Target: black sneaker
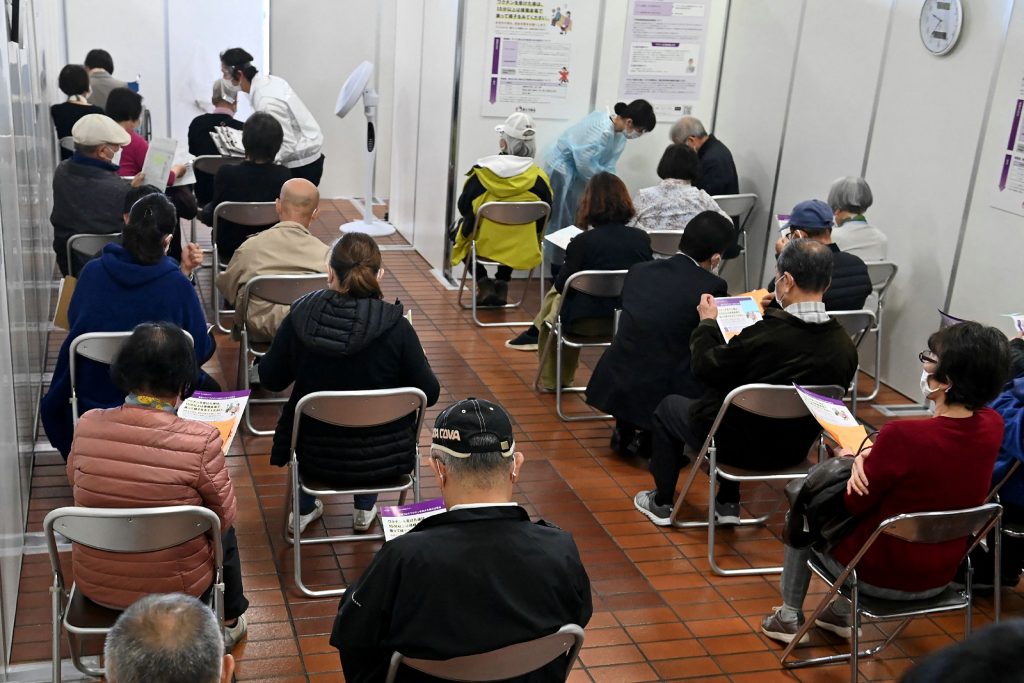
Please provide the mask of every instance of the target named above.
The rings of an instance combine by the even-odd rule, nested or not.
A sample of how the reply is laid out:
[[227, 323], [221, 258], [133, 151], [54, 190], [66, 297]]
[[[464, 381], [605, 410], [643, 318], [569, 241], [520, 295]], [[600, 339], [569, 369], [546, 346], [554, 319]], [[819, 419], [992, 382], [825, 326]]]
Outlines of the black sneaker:
[[715, 517], [716, 523], [720, 526], [732, 526], [739, 525], [741, 521], [740, 514], [740, 503], [722, 503], [715, 500]]
[[508, 348], [521, 351], [534, 351], [538, 350], [539, 330], [532, 326], [512, 340], [505, 341], [505, 346]]

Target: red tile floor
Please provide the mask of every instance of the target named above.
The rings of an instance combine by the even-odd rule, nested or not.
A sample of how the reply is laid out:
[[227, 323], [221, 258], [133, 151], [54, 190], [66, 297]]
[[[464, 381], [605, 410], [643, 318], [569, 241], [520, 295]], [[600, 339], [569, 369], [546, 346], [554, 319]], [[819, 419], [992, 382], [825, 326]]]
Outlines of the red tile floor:
[[[780, 647], [759, 634], [758, 621], [779, 599], [776, 577], [717, 577], [708, 570], [705, 532], [657, 529], [632, 508], [633, 493], [651, 484], [643, 462], [626, 461], [609, 449], [610, 422], [563, 423], [555, 414], [553, 396], [532, 390], [536, 356], [503, 348], [503, 341], [522, 328], [478, 328], [456, 304], [456, 294], [437, 283], [425, 261], [412, 251], [385, 252], [385, 297], [401, 299], [413, 312], [414, 325], [443, 388], [438, 406], [427, 413], [428, 425], [443, 405], [465, 396], [480, 396], [503, 403], [514, 417], [517, 442], [527, 458], [515, 497], [533, 516], [540, 516], [573, 533], [592, 581], [595, 614], [586, 631], [586, 643], [572, 681], [614, 682], [669, 680], [732, 681], [838, 681], [850, 679], [844, 665], [787, 672], [779, 666]], [[268, 465], [269, 439], [239, 435], [228, 460], [238, 499], [237, 527], [247, 597], [251, 601], [249, 638], [235, 650], [239, 681], [343, 681], [337, 654], [327, 642], [338, 600], [300, 598], [293, 583], [291, 548], [282, 542], [281, 530], [286, 488], [285, 470]], [[15, 628], [12, 662], [38, 662], [49, 657], [48, 565], [44, 554], [25, 557]], [[860, 666], [861, 677], [873, 681], [896, 680], [917, 657], [951, 643], [963, 633], [960, 616], [916, 620], [883, 655]], [[379, 542], [304, 548], [305, 579], [312, 585], [339, 586], [354, 580], [373, 557]], [[721, 563], [729, 567], [764, 561], [781, 562], [780, 512], [767, 528], [745, 528], [721, 532]], [[60, 457], [37, 454], [27, 531], [38, 531], [46, 511], [71, 502]], [[324, 201], [314, 231], [328, 242], [337, 235], [337, 225], [357, 216], [348, 202]], [[234, 385], [238, 346], [222, 334], [217, 355], [206, 367], [226, 388]], [[307, 533], [351, 527], [351, 501], [328, 503], [325, 517]], [[776, 492], [764, 487], [744, 493], [749, 509], [765, 509], [779, 499]], [[845, 643], [818, 633], [807, 653], [839, 652]], [[1003, 607], [1008, 615], [1024, 614], [1022, 594], [1007, 592]], [[980, 598], [976, 624], [990, 621], [991, 599]], [[426, 499], [438, 494], [426, 467], [422, 493]], [[859, 416], [878, 427], [882, 418], [865, 404]], [[596, 356], [585, 354], [578, 378], [585, 381]], [[884, 389], [879, 402], [906, 403], [906, 398]], [[690, 496], [695, 504], [706, 502], [705, 486]], [[878, 640], [878, 627], [867, 626], [864, 640]], [[50, 347], [51, 365], [61, 339], [54, 333]], [[256, 412], [258, 423], [273, 424], [274, 415]], [[534, 292], [526, 307], [532, 316], [538, 303]], [[210, 281], [208, 268], [200, 280], [205, 293]], [[402, 244], [400, 236], [381, 243]], [[569, 406], [584, 408], [574, 397]]]

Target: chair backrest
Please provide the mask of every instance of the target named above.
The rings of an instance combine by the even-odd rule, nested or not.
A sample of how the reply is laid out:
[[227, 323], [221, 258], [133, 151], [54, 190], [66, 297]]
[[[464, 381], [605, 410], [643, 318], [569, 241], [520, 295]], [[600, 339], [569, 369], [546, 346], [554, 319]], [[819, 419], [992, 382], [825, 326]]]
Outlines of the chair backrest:
[[730, 216], [739, 216], [740, 220], [739, 224], [735, 226], [738, 231], [744, 229], [758, 202], [758, 196], [754, 193], [741, 193], [743, 194], [725, 195], [716, 195], [712, 197], [722, 210]]
[[68, 263], [68, 273], [72, 274], [76, 271], [73, 267], [75, 261], [75, 256], [81, 256], [86, 262], [92, 258], [108, 244], [120, 241], [122, 233], [99, 234], [85, 233], [75, 234], [68, 238], [66, 247]]
[[954, 510], [910, 513], [893, 516], [881, 522], [877, 532], [893, 536], [912, 543], [940, 543], [969, 537], [974, 538], [985, 535], [996, 523], [1002, 512], [1002, 507], [996, 503], [987, 503], [976, 507]]
[[308, 274], [290, 274], [262, 275], [255, 277], [245, 285], [239, 298], [239, 319], [245, 322], [249, 300], [255, 298], [274, 304], [289, 305], [307, 293], [327, 288], [327, 275], [323, 273], [310, 273]]
[[69, 371], [72, 393], [75, 393], [76, 381], [77, 377], [76, 373], [77, 357], [81, 356], [99, 363], [111, 364], [114, 358], [127, 338], [131, 335], [131, 331], [122, 331], [120, 332], [96, 332], [81, 334], [72, 341], [69, 348]]
[[879, 302], [883, 298], [898, 271], [898, 267], [895, 263], [886, 261], [871, 261], [865, 262], [872, 285], [873, 290], [879, 297]]
[[238, 157], [214, 155], [204, 155], [196, 157], [193, 161], [193, 171], [215, 175], [220, 168], [225, 165], [235, 165], [244, 162], [244, 157]]
[[[734, 406], [745, 411], [762, 417], [774, 419], [793, 419], [807, 416], [811, 414], [793, 385], [748, 384], [733, 389], [726, 397], [716, 417], [705, 443], [710, 443], [730, 407]], [[831, 398], [840, 399], [846, 394], [846, 388], [835, 385], [803, 386], [806, 390]]]
[[546, 220], [550, 213], [550, 206], [544, 201], [531, 201], [529, 202], [487, 202], [480, 206], [477, 212], [478, 221], [483, 218], [497, 224], [506, 225], [520, 225], [544, 219]]
[[73, 152], [75, 148], [73, 138], [72, 136], [66, 136], [59, 139], [59, 145], [62, 149]]
[[219, 220], [227, 220], [240, 225], [249, 226], [259, 226], [277, 223], [278, 219], [275, 202], [223, 202], [217, 205], [214, 215], [214, 230], [218, 227]]
[[854, 311], [828, 311], [828, 315], [839, 322], [847, 332], [856, 345], [859, 345], [864, 337], [875, 325], [876, 321], [876, 317], [874, 312], [869, 310], [856, 310]]
[[584, 630], [576, 624], [564, 626], [556, 632], [533, 640], [514, 644], [489, 652], [443, 660], [429, 660], [405, 657], [397, 652], [393, 655], [386, 683], [393, 682], [400, 666], [403, 665], [438, 678], [454, 681], [494, 681], [520, 677], [539, 669], [562, 655], [569, 654], [569, 660], [565, 675], [567, 679], [584, 640]]
[[[586, 270], [575, 273], [568, 278], [565, 285], [564, 292], [572, 290], [597, 297], [621, 297], [627, 270]], [[563, 296], [563, 306], [565, 298]]]
[[416, 413], [416, 434], [418, 439], [427, 403], [426, 395], [419, 389], [412, 386], [388, 389], [356, 391], [326, 391], [314, 392], [302, 397], [296, 404], [293, 425], [291, 446], [293, 457], [299, 436], [299, 426], [302, 415], [336, 426], [355, 428], [380, 426]]
[[679, 242], [683, 231], [669, 230], [648, 231], [652, 250], [656, 254], [666, 256], [672, 256], [679, 252]]

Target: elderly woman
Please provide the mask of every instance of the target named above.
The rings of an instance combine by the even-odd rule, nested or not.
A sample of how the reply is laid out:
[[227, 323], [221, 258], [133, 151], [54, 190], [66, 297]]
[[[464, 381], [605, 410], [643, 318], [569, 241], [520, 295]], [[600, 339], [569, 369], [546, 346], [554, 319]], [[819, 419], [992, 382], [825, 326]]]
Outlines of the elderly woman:
[[635, 216], [631, 225], [649, 232], [665, 230], [681, 231], [698, 214], [704, 211], [714, 211], [729, 218], [710, 195], [693, 185], [700, 176], [700, 161], [697, 153], [686, 144], [671, 144], [665, 149], [657, 168], [657, 174], [662, 180], [658, 185], [641, 189], [634, 200]]
[[543, 219], [530, 224], [498, 226], [485, 219], [476, 224], [476, 212], [486, 202], [515, 202], [544, 201], [550, 206], [552, 199], [551, 188], [546, 173], [532, 161], [536, 151], [535, 130], [532, 119], [526, 114], [516, 113], [508, 117], [504, 124], [494, 127], [499, 136], [499, 154], [481, 158], [470, 170], [458, 201], [462, 224], [455, 241], [452, 258], [453, 266], [468, 258], [471, 242], [476, 231], [477, 255], [500, 263], [494, 280], [490, 279], [484, 265], [476, 265], [477, 301], [479, 305], [505, 305], [513, 269], [530, 270], [541, 263], [540, 242], [545, 223]]
[[[81, 273], [68, 310], [69, 332], [60, 349], [51, 384], [42, 401], [40, 414], [45, 431], [52, 445], [66, 457], [71, 447], [73, 428], [70, 400], [69, 350], [73, 340], [84, 333], [126, 331], [143, 322], [156, 320], [172, 322], [188, 331], [194, 339], [196, 356], [204, 363], [214, 352], [214, 342], [208, 334], [203, 309], [190, 279], [193, 270], [203, 259], [198, 246], [190, 245], [181, 266], [165, 255], [178, 220], [174, 208], [166, 195], [158, 193], [143, 197], [132, 206], [127, 224], [123, 226], [123, 244], [107, 244], [99, 257], [87, 263]], [[108, 366], [82, 358], [77, 368], [80, 413], [92, 408], [108, 408], [122, 404], [125, 395], [111, 383]], [[214, 391], [220, 387], [200, 370], [193, 379], [197, 385]]]
[[[231, 649], [245, 632], [248, 601], [244, 597], [235, 529], [236, 497], [222, 450], [222, 441], [218, 429], [205, 423], [178, 418], [175, 407], [188, 393], [196, 375], [196, 361], [191, 341], [177, 325], [165, 322], [138, 324], [115, 358], [110, 375], [124, 396], [123, 406], [86, 412], [78, 424], [66, 469], [76, 505], [105, 508], [152, 507], [183, 505], [207, 506], [220, 519], [224, 553], [224, 617], [228, 628], [226, 646]], [[81, 594], [104, 606], [122, 610], [146, 594], [180, 592], [199, 597], [210, 591], [214, 577], [212, 545], [204, 538], [196, 538], [184, 544], [156, 552], [126, 556], [75, 545], [72, 556], [74, 578]]]
[[90, 93], [89, 84], [89, 74], [83, 66], [76, 64], [69, 64], [62, 68], [58, 78], [58, 85], [61, 91], [68, 96], [67, 101], [52, 105], [50, 111], [60, 145], [59, 149], [62, 161], [71, 158], [73, 150], [66, 147], [64, 141], [71, 138], [73, 125], [81, 118], [89, 114], [104, 114], [103, 109], [89, 103], [87, 98]]
[[[924, 399], [934, 402], [933, 418], [890, 422], [882, 428], [873, 447], [857, 454], [845, 496], [845, 507], [858, 521], [849, 534], [820, 559], [836, 575], [849, 563], [882, 521], [897, 514], [966, 508], [984, 503], [1004, 431], [1001, 415], [985, 406], [999, 394], [1008, 373], [1009, 351], [1007, 340], [998, 330], [969, 321], [945, 328], [929, 337], [927, 350], [918, 355], [922, 365], [920, 385]], [[952, 581], [966, 547], [962, 540], [929, 544], [912, 544], [895, 537], [882, 535], [859, 561], [857, 568], [858, 588], [863, 595], [890, 600], [924, 599], [939, 594]], [[762, 620], [762, 633], [780, 642], [791, 642], [804, 620], [802, 605], [808, 589], [811, 571], [806, 562], [812, 550], [786, 547], [781, 585], [783, 604]], [[848, 601], [838, 598], [816, 620], [815, 625], [841, 636], [850, 637], [853, 625]]]
[[848, 176], [838, 179], [832, 183], [828, 196], [828, 203], [833, 211], [836, 228], [833, 235], [833, 240], [843, 252], [855, 254], [865, 261], [885, 260], [887, 256], [887, 239], [884, 233], [867, 222], [864, 214], [873, 202], [873, 195], [867, 182], [861, 177]]

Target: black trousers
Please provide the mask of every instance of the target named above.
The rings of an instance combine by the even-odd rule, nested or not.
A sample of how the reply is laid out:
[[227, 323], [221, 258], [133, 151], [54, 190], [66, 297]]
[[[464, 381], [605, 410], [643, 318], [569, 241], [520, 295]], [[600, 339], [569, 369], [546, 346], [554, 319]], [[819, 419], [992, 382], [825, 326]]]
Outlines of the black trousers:
[[[237, 618], [247, 610], [249, 603], [244, 595], [240, 559], [235, 530], [232, 526], [222, 537], [223, 553], [224, 611], [224, 621], [231, 621]], [[208, 601], [212, 590], [212, 586], [200, 599]]]
[[690, 425], [690, 407], [694, 400], [680, 395], [668, 395], [655, 408], [653, 422], [650, 469], [653, 476], [657, 493], [655, 501], [657, 505], [670, 505], [674, 502], [676, 484], [681, 470], [689, 460], [684, 451], [685, 445], [698, 452], [704, 441], [695, 433]]
[[[302, 178], [308, 180], [316, 186], [318, 186], [322, 176], [325, 157], [322, 153], [319, 158], [315, 161], [305, 165], [289, 169], [293, 178]], [[372, 197], [370, 201], [372, 205]]]
[[[499, 265], [496, 270], [496, 279], [500, 281], [510, 282], [513, 270], [511, 267], [503, 265]], [[486, 269], [487, 268], [478, 262], [476, 265], [475, 274], [478, 281], [489, 276]]]

